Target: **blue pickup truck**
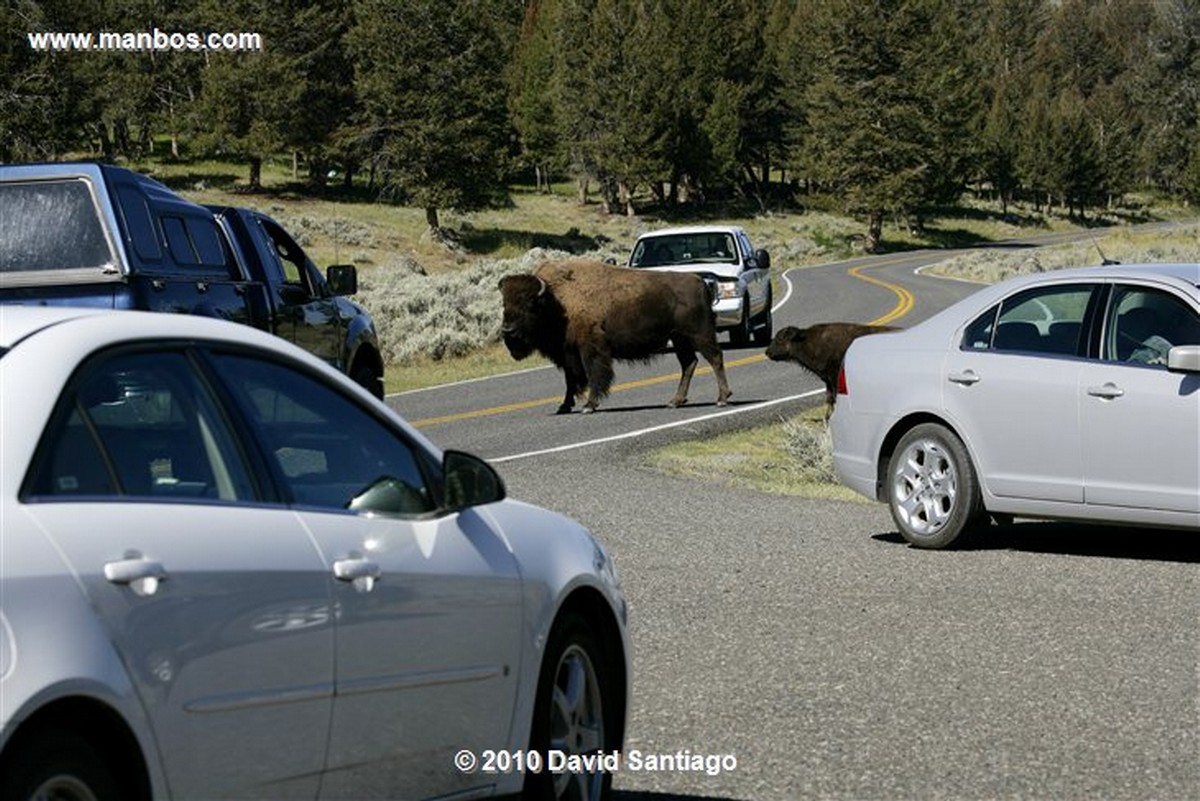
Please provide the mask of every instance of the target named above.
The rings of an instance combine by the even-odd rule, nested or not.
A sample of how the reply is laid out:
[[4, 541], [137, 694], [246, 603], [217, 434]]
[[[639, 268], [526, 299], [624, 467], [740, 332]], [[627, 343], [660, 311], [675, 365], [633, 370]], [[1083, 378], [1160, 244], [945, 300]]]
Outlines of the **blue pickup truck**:
[[0, 303], [88, 306], [208, 315], [254, 326], [288, 339], [335, 366], [380, 398], [383, 393], [383, 369], [374, 321], [365, 310], [345, 297], [357, 292], [357, 274], [353, 265], [332, 265], [323, 276], [292, 237], [271, 217], [251, 209], [198, 205], [184, 199], [150, 177], [119, 167], [92, 162], [0, 166]]

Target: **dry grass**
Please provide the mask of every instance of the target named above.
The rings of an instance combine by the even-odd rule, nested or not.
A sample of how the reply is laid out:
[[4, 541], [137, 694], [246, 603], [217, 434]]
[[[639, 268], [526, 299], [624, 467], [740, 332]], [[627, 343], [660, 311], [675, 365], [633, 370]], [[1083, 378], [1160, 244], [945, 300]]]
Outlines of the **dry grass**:
[[656, 450], [647, 457], [649, 466], [667, 473], [775, 494], [845, 500], [865, 500], [852, 491], [838, 484], [832, 472], [831, 444], [822, 406], [773, 424], [738, 431], [708, 439], [682, 442]]

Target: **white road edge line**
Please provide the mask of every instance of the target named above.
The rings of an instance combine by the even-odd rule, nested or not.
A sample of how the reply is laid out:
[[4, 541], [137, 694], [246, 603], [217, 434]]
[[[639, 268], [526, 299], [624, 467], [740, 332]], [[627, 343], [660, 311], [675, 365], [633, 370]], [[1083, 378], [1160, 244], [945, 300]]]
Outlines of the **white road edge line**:
[[501, 457], [486, 459], [491, 463], [501, 463], [526, 458], [551, 454], [643, 436], [661, 431], [751, 411], [755, 411], [788, 402], [824, 394], [825, 390], [822, 388], [795, 395], [763, 402], [753, 405], [724, 411], [615, 435], [551, 448]]
[[543, 370], [553, 368], [553, 364], [546, 365], [479, 377], [414, 389], [388, 394], [387, 398], [399, 397], [409, 395], [474, 383], [510, 377]]

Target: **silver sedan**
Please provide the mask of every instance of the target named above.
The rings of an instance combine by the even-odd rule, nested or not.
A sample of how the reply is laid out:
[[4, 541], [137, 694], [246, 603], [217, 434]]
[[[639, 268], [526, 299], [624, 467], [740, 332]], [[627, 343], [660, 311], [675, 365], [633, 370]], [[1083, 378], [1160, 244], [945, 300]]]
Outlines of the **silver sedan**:
[[907, 331], [855, 340], [844, 360], [832, 426], [835, 469], [843, 482], [866, 496], [888, 503], [899, 531], [912, 545], [943, 548], [988, 516], [1083, 520], [1200, 530], [1200, 264], [1111, 266], [1063, 270], [1016, 278], [986, 288]]
[[178, 315], [5, 307], [0, 315], [0, 796], [7, 799], [475, 798], [523, 791], [531, 798], [600, 798], [609, 790], [607, 774], [546, 771], [546, 753], [581, 754], [620, 749], [630, 684], [625, 602], [609, 553], [588, 531], [569, 518], [506, 498], [502, 481], [489, 465], [464, 453], [441, 451], [368, 393], [310, 355], [272, 336], [232, 324]]

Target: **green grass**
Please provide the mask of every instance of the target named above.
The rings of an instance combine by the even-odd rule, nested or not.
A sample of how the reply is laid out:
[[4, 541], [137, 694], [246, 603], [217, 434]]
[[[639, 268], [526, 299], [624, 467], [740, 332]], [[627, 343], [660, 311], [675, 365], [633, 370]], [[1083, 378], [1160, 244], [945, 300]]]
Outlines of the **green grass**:
[[[865, 500], [861, 496], [821, 475], [823, 471], [814, 464], [828, 457], [829, 453], [818, 453], [808, 447], [820, 439], [819, 429], [823, 428], [824, 406], [804, 411], [793, 419], [737, 431], [707, 439], [681, 442], [651, 452], [646, 458], [648, 466], [666, 473], [774, 494], [842, 500]], [[797, 455], [797, 446], [803, 446], [804, 452]]]

